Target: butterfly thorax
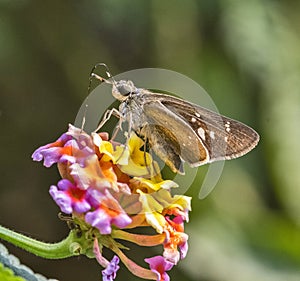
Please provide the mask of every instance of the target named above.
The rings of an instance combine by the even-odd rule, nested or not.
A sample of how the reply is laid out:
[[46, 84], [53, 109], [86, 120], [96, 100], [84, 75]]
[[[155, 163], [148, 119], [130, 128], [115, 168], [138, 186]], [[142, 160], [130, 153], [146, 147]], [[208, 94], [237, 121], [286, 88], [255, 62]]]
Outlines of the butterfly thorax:
[[119, 111], [123, 117], [129, 124], [130, 128], [137, 132], [143, 127], [144, 127], [147, 121], [146, 120], [145, 114], [143, 114], [143, 110], [144, 98], [145, 92], [150, 92], [144, 89], [135, 87], [132, 81], [128, 80], [129, 81], [121, 80], [113, 84], [113, 90], [112, 92], [114, 97], [122, 102], [119, 107]]

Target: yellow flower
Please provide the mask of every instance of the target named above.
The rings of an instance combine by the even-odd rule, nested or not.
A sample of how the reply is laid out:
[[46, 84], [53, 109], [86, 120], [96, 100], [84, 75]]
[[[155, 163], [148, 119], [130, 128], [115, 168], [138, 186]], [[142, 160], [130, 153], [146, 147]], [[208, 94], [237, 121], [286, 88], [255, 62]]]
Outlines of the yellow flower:
[[158, 182], [155, 181], [151, 179], [151, 180], [139, 177], [134, 177], [131, 181], [131, 187], [134, 187], [135, 190], [140, 190], [144, 192], [145, 193], [150, 193], [163, 189], [169, 190], [171, 188], [178, 187], [178, 185], [174, 182], [170, 180], [162, 180]]
[[[128, 155], [128, 162], [123, 164], [121, 161], [117, 161], [117, 165], [118, 163], [122, 172], [129, 175], [138, 177], [147, 176], [151, 177], [151, 175], [154, 175], [153, 160], [150, 154], [145, 151], [141, 151], [140, 148], [144, 145], [144, 141], [140, 138], [134, 133], [131, 133], [127, 146], [124, 149], [122, 153]], [[121, 151], [119, 149], [118, 153], [119, 155]], [[119, 158], [122, 159], [122, 156]]]
[[137, 192], [140, 194], [139, 199], [142, 205], [143, 213], [145, 216], [147, 223], [153, 227], [157, 232], [161, 234], [164, 231], [166, 223], [165, 217], [161, 214], [163, 210], [163, 206], [157, 201], [149, 194], [146, 194], [139, 190]]

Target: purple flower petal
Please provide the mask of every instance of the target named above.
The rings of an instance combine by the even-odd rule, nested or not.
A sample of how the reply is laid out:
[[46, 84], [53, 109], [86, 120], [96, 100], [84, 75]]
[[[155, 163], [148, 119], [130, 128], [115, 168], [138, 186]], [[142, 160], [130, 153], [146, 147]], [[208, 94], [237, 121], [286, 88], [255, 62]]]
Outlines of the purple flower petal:
[[72, 203], [71, 199], [65, 192], [61, 191], [58, 190], [56, 186], [52, 185], [50, 188], [49, 192], [53, 199], [60, 208], [62, 212], [66, 213], [67, 214], [71, 214], [73, 209], [72, 208]]
[[48, 168], [49, 167], [58, 162], [61, 156], [61, 148], [55, 147], [41, 147], [35, 151], [32, 156], [33, 160], [36, 161], [41, 161], [43, 158], [44, 160], [44, 166]]
[[132, 219], [124, 212], [125, 213], [121, 213], [117, 216], [112, 219], [112, 224], [113, 224], [120, 228], [123, 228], [130, 224], [132, 221]]
[[32, 157], [35, 162], [36, 161], [40, 161], [44, 158], [44, 165], [49, 168], [52, 164], [57, 163], [62, 155], [61, 151], [63, 146], [67, 141], [72, 140], [72, 136], [70, 136], [65, 133], [56, 140], [55, 142], [42, 146], [33, 152]]
[[92, 207], [96, 209], [98, 207], [105, 196], [102, 192], [95, 188], [89, 188], [87, 191], [87, 199], [89, 203], [90, 203]]
[[[95, 208], [98, 208], [94, 211], [88, 212], [85, 217], [86, 222], [99, 229], [101, 234], [111, 234], [111, 224], [113, 224], [120, 228], [124, 228], [133, 221], [125, 212], [119, 204], [117, 200], [110, 194], [108, 190], [104, 190], [104, 194], [94, 189], [88, 191], [88, 199]], [[95, 206], [97, 202], [97, 206]]]
[[180, 258], [183, 259], [186, 257], [188, 250], [188, 245], [187, 241], [183, 243], [184, 244], [179, 245], [180, 253]]
[[77, 204], [73, 204], [73, 210], [78, 213], [84, 213], [91, 209], [91, 207], [89, 203], [84, 200], [85, 201], [79, 201], [75, 203]]
[[71, 188], [73, 187], [73, 185], [70, 181], [66, 179], [63, 179], [59, 181], [57, 185], [60, 191], [66, 191]]
[[84, 213], [91, 209], [91, 206], [86, 199], [86, 191], [78, 188], [72, 183], [68, 179], [63, 179], [58, 182], [57, 187], [53, 185], [50, 188], [50, 194], [54, 200], [60, 208], [62, 212], [70, 214], [74, 211], [78, 213]]
[[85, 221], [94, 227], [98, 228], [101, 234], [110, 234], [112, 229], [111, 228], [111, 218], [101, 209], [97, 209], [97, 210], [92, 212], [88, 212], [85, 216]]
[[61, 163], [70, 162], [71, 164], [76, 162], [83, 166], [87, 157], [91, 155], [95, 155], [94, 147], [93, 142], [91, 137], [80, 129], [73, 126], [69, 124], [69, 132], [65, 133], [59, 138], [54, 142], [43, 146], [37, 149], [32, 155], [33, 161], [40, 161], [44, 159], [44, 166], [49, 167], [55, 163]]
[[106, 268], [107, 269], [102, 270], [102, 275], [103, 279], [101, 280], [106, 281], [112, 281], [116, 278], [116, 274], [119, 268], [120, 268], [118, 264], [119, 264], [119, 257], [115, 255]]

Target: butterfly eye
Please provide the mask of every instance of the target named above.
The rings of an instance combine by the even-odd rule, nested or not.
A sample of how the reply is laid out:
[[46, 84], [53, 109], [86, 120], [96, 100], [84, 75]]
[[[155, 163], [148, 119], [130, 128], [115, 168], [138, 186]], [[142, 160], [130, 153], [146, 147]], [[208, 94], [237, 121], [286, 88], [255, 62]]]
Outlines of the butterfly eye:
[[126, 96], [130, 94], [132, 91], [131, 87], [130, 86], [130, 85], [123, 83], [125, 84], [121, 84], [117, 85], [117, 88], [119, 92], [122, 96]]

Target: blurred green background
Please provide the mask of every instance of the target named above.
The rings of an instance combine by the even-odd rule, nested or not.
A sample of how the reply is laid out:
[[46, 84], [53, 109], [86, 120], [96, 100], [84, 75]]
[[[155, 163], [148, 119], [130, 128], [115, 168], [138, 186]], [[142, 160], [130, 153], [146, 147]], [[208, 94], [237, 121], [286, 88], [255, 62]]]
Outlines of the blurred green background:
[[[300, 40], [299, 1], [219, 0], [155, 1], [120, 0], [60, 1], [0, 0], [0, 115], [1, 133], [0, 138], [1, 152], [0, 224], [45, 241], [58, 241], [68, 234], [67, 226], [57, 218], [58, 208], [48, 194], [48, 187], [60, 179], [55, 166], [47, 170], [39, 163], [34, 163], [30, 156], [37, 147], [54, 140], [67, 129], [67, 124], [73, 122], [80, 106], [87, 94], [88, 77], [91, 69], [96, 62], [105, 62], [114, 74], [133, 69], [147, 67], [156, 67], [169, 69], [185, 74], [203, 86], [212, 97], [221, 113], [250, 125], [260, 133], [261, 139], [258, 147], [249, 154], [239, 159], [226, 162], [222, 176], [213, 192], [204, 201], [197, 198], [200, 182], [196, 182], [188, 192], [194, 196], [191, 218], [186, 230], [190, 236], [188, 257], [170, 272], [172, 281], [201, 281], [300, 280]], [[63, 281], [80, 280], [100, 280], [100, 268], [95, 261], [80, 257], [57, 261], [44, 260], [8, 245], [10, 250], [35, 271]], [[140, 255], [156, 255], [148, 249], [135, 249], [133, 258], [143, 265]], [[117, 280], [139, 280], [123, 269], [119, 272]], [[199, 168], [199, 174], [207, 168]]]

